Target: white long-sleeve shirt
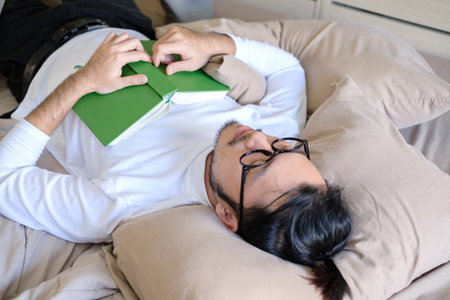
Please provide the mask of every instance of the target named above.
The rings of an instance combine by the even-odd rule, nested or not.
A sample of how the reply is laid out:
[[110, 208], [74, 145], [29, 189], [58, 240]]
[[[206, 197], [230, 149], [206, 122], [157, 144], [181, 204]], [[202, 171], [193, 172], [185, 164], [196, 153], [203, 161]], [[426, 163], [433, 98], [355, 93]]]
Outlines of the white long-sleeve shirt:
[[[266, 95], [259, 105], [240, 105], [228, 97], [186, 105], [173, 104], [170, 112], [163, 118], [144, 127], [127, 140], [113, 146], [104, 147], [72, 110], [67, 114], [51, 138], [23, 119], [59, 85], [66, 77], [75, 71], [74, 66], [85, 64], [112, 28], [106, 28], [83, 34], [71, 40], [51, 55], [41, 68], [33, 81], [23, 102], [12, 117], [21, 120], [0, 143], [0, 214], [34, 229], [45, 230], [66, 240], [77, 242], [111, 242], [111, 233], [120, 222], [139, 215], [157, 212], [177, 206], [196, 203], [212, 206], [207, 197], [204, 179], [206, 157], [212, 149], [216, 132], [225, 121], [233, 119], [274, 136], [298, 136], [305, 123], [306, 115], [306, 92], [304, 71], [294, 56], [279, 49], [259, 42], [233, 37], [236, 44], [236, 57], [251, 65], [264, 75], [267, 81]], [[55, 173], [36, 167], [35, 164], [45, 146], [71, 175]], [[133, 31], [121, 29], [112, 29], [117, 33], [127, 32], [130, 36], [146, 39], [143, 35]]]

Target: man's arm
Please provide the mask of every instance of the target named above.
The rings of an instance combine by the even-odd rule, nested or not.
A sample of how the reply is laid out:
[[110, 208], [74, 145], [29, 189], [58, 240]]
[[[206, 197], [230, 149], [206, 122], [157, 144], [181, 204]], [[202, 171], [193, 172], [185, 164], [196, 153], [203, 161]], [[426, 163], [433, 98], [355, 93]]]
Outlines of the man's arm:
[[[111, 232], [122, 220], [129, 217], [128, 205], [124, 198], [113, 193], [105, 193], [104, 190], [111, 190], [106, 182], [99, 179], [90, 180], [80, 177], [50, 172], [34, 166], [56, 127], [79, 98], [85, 94], [94, 91], [101, 93], [107, 93], [132, 84], [141, 83], [142, 74], [121, 79], [121, 67], [128, 62], [140, 60], [150, 60], [149, 55], [144, 52], [142, 45], [137, 39], [129, 39], [127, 35], [118, 36], [111, 32], [83, 68], [67, 78], [47, 99], [24, 119], [18, 123], [0, 142], [0, 204], [0, 214], [33, 229], [45, 230], [61, 238], [76, 242], [111, 242]], [[144, 75], [143, 82], [147, 80]]]
[[[306, 121], [306, 84], [305, 73], [298, 60], [294, 55], [274, 46], [261, 42], [238, 37], [231, 35], [224, 35], [212, 32], [199, 33], [188, 29], [177, 27], [172, 27], [154, 44], [152, 60], [155, 65], [159, 63], [169, 63], [168, 67], [173, 67], [171, 72], [185, 70], [193, 70], [202, 67], [212, 56], [230, 54], [252, 67], [263, 75], [266, 79], [267, 85], [264, 98], [259, 103], [261, 115], [267, 114], [269, 115], [276, 114], [284, 117], [283, 122], [292, 122], [292, 128], [303, 128]], [[171, 53], [181, 54], [182, 62], [172, 62]], [[279, 135], [276, 130], [272, 134]], [[295, 132], [289, 135], [299, 134]]]
[[[196, 70], [202, 67], [209, 61], [211, 57], [218, 55], [234, 55], [238, 58], [259, 71], [266, 77], [286, 68], [297, 67], [301, 68], [298, 61], [292, 54], [265, 43], [214, 32], [199, 32], [189, 29], [177, 26], [172, 26], [155, 43], [152, 48], [153, 54], [151, 58], [154, 65], [157, 66], [161, 63], [168, 65], [166, 70], [169, 75], [181, 71], [191, 71]], [[181, 57], [181, 61], [174, 62], [172, 54], [179, 54]]]
[[[281, 49], [262, 42], [251, 40], [230, 35], [225, 35], [212, 32], [198, 32], [181, 27], [173, 26], [154, 44], [153, 49], [152, 61], [156, 66], [160, 63], [168, 64], [167, 70], [169, 74], [180, 71], [188, 71], [200, 68], [207, 63], [212, 56], [230, 54], [252, 67], [259, 72], [266, 78], [267, 86], [265, 97], [259, 103], [260, 107], [268, 103], [270, 107], [270, 111], [280, 113], [284, 112], [294, 120], [303, 119], [306, 114], [306, 107], [305, 74], [297, 58], [293, 55]], [[182, 61], [173, 63], [172, 53], [180, 54]], [[304, 127], [304, 121], [302, 121], [300, 127]]]
[[50, 136], [64, 117], [72, 107], [82, 96], [91, 92], [96, 92], [102, 94], [106, 94], [130, 85], [146, 84], [147, 78], [143, 75], [137, 75], [125, 77], [121, 77], [121, 67], [127, 63], [141, 60], [144, 61], [150, 61], [150, 57], [145, 51], [141, 43], [137, 38], [130, 39], [126, 33], [118, 36], [112, 31], [99, 47], [85, 66], [81, 69], [67, 78], [56, 90], [33, 111], [25, 119], [41, 131]]

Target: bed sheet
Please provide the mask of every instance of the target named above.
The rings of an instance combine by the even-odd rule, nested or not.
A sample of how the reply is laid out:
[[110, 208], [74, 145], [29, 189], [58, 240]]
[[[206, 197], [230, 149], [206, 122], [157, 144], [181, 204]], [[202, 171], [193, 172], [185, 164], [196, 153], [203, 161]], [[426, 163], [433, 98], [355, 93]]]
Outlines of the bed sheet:
[[116, 283], [118, 266], [109, 249], [110, 245], [77, 244], [65, 241], [43, 231], [32, 230], [0, 215], [0, 244], [3, 248], [0, 252], [0, 299], [110, 299], [119, 300], [136, 298], [124, 297]]
[[[116, 275], [118, 268], [111, 253], [110, 245], [78, 244], [65, 241], [43, 231], [29, 229], [7, 218], [0, 215], [0, 244], [3, 248], [0, 252], [0, 299], [105, 299], [120, 300], [125, 299], [118, 286], [115, 280], [120, 283], [120, 278]], [[5, 78], [0, 75], [0, 115], [10, 111], [17, 106], [17, 102], [7, 87]], [[40, 167], [63, 173], [67, 173], [46, 149], [36, 164]], [[0, 139], [18, 122], [10, 119], [0, 119]], [[136, 299], [131, 296], [127, 296], [127, 299]]]

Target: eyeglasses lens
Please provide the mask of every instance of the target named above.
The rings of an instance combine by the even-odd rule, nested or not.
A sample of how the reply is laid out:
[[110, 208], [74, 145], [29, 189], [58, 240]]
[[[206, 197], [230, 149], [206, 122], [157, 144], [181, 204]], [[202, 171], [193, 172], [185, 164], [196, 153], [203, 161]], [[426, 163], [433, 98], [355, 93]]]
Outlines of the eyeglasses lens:
[[293, 150], [296, 148], [300, 148], [298, 147], [302, 146], [302, 142], [292, 139], [284, 139], [286, 140], [281, 140], [274, 143], [273, 146], [275, 149], [280, 150]]
[[269, 154], [265, 154], [262, 152], [253, 152], [255, 153], [251, 153], [241, 158], [241, 163], [247, 166], [255, 166], [260, 164], [264, 162], [272, 156]]

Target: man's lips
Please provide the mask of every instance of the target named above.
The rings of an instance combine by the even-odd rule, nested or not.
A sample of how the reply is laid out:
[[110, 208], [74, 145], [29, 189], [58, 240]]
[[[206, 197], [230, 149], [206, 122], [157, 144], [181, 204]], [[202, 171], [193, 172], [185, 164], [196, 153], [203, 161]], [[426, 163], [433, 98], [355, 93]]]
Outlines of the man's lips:
[[233, 136], [233, 141], [235, 141], [246, 132], [249, 131], [254, 130], [250, 127], [246, 126], [242, 126], [238, 127]]

